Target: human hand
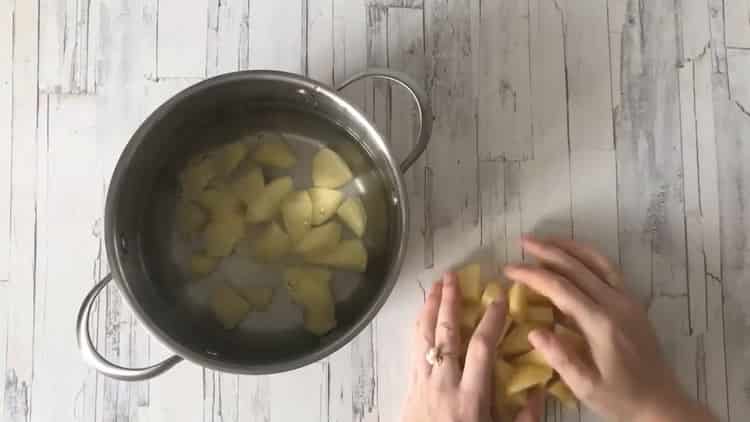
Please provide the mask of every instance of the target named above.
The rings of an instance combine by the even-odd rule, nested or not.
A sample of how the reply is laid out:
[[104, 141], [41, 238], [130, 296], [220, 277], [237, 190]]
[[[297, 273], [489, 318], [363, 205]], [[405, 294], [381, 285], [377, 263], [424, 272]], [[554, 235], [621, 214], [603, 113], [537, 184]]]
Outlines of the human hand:
[[[413, 348], [410, 380], [401, 422], [500, 422], [499, 415], [493, 415], [493, 368], [495, 360], [495, 347], [501, 334], [505, 319], [507, 306], [504, 301], [495, 302], [489, 306], [470, 340], [463, 370], [460, 365], [461, 334], [459, 326], [461, 299], [455, 274], [444, 275], [442, 282], [435, 283], [431, 289], [417, 322]], [[531, 395], [528, 406], [517, 415], [516, 422], [537, 422], [541, 416], [543, 403], [543, 392]], [[426, 361], [427, 353], [433, 346], [439, 348], [442, 360], [432, 365]]]
[[545, 358], [582, 402], [602, 416], [616, 420], [641, 421], [715, 421], [705, 409], [682, 392], [676, 377], [662, 356], [657, 338], [644, 308], [623, 289], [622, 275], [605, 257], [593, 249], [570, 240], [552, 239], [541, 241], [526, 236], [523, 240], [524, 250], [539, 260], [540, 266], [512, 265], [504, 267], [507, 277], [523, 284], [549, 298], [561, 312], [573, 320], [582, 332], [589, 346], [590, 356], [582, 356], [558, 336], [547, 330], [534, 330], [529, 335], [529, 341]]

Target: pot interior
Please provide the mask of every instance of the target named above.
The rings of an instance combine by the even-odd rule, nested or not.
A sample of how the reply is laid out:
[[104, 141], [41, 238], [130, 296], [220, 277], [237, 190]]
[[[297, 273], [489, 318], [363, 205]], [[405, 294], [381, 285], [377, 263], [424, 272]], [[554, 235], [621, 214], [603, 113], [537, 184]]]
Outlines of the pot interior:
[[[316, 84], [300, 78], [268, 72], [245, 72], [222, 76], [187, 89], [159, 108], [139, 129], [124, 152], [113, 177], [107, 201], [107, 246], [117, 281], [131, 305], [154, 334], [187, 359], [218, 369], [243, 373], [267, 373], [290, 369], [315, 361], [344, 344], [366, 325], [390, 292], [400, 266], [405, 218], [402, 187], [396, 168], [377, 132], [345, 103], [327, 90], [316, 90]], [[254, 227], [210, 276], [198, 278], [190, 273], [188, 263], [192, 251], [201, 247], [177, 230], [174, 211], [181, 195], [177, 176], [191, 158], [261, 130], [281, 133], [301, 163], [291, 171], [263, 168], [266, 182], [278, 176], [292, 175], [296, 190], [310, 187], [310, 159], [322, 145], [337, 151], [353, 171], [355, 180], [342, 189], [361, 196], [368, 216], [367, 229], [363, 239], [368, 252], [367, 272], [334, 271], [332, 284], [336, 305], [337, 328], [321, 338], [308, 333], [302, 327], [302, 310], [291, 301], [280, 274], [283, 264], [294, 263], [294, 257], [279, 264], [261, 264], [251, 256]], [[272, 306], [265, 312], [252, 312], [235, 329], [225, 330], [208, 308], [209, 296], [218, 285], [239, 286], [268, 286], [274, 289]]]

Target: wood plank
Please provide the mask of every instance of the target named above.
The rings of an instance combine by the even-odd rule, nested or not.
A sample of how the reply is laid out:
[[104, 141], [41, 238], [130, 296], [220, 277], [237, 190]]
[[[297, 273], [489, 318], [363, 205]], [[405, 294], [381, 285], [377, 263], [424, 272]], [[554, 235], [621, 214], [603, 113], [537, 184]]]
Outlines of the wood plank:
[[208, 13], [207, 0], [192, 0], [188, 2], [181, 0], [159, 0], [157, 8], [158, 23], [157, 30], [157, 74], [158, 78], [171, 77], [201, 77], [205, 76], [207, 68], [206, 64], [207, 38], [206, 24], [208, 20]]
[[515, 263], [523, 261], [523, 253], [520, 243], [520, 238], [523, 232], [521, 200], [521, 163], [513, 161], [505, 162], [503, 176], [505, 183], [504, 194], [505, 192], [505, 218], [506, 230], [505, 234], [506, 246], [506, 263]]
[[307, 75], [313, 79], [329, 85], [333, 83], [333, 69], [334, 65], [333, 58], [334, 53], [333, 44], [333, 0], [308, 0], [307, 19], [307, 40], [306, 51]]
[[6, 320], [6, 354], [4, 392], [4, 406], [0, 411], [0, 419], [7, 421], [25, 421], [31, 409], [34, 343], [32, 334], [34, 329], [34, 310], [36, 247], [36, 183], [38, 87], [38, 2], [16, 2], [13, 10], [12, 63], [12, 101], [13, 107], [10, 137], [11, 141], [10, 198], [10, 232], [9, 279], [5, 292], [7, 300], [4, 311]]
[[12, 9], [9, 2], [8, 7], [8, 13], [3, 14], [0, 18], [0, 283], [8, 281], [10, 268], [10, 239], [11, 191], [11, 164], [13, 97], [13, 51], [14, 37], [13, 30], [14, 26]]
[[608, 30], [610, 67], [613, 114], [615, 121], [620, 118], [621, 102], [623, 97], [621, 80], [622, 66], [622, 39], [623, 29], [626, 24], [626, 18], [627, 0], [607, 0]]
[[206, 66], [206, 76], [212, 76], [223, 73], [246, 69], [249, 65], [249, 54], [250, 50], [249, 37], [249, 2], [245, 0], [223, 0], [221, 1], [210, 1], [208, 5], [208, 22]]
[[750, 4], [745, 0], [727, 0], [724, 4], [725, 33], [726, 47], [743, 48], [750, 48]]
[[530, 65], [529, 16], [529, 2], [525, 0], [513, 0], [504, 2], [492, 1], [482, 3], [479, 24], [479, 52], [478, 95], [478, 118], [479, 156], [484, 160], [503, 158], [510, 160], [523, 160], [533, 158], [534, 146], [532, 138], [532, 94]]
[[750, 78], [746, 77], [750, 68], [750, 50], [727, 49], [727, 63], [729, 83], [729, 93], [730, 97], [741, 110], [741, 111], [750, 116]]
[[[408, 234], [409, 248], [399, 279], [389, 299], [379, 313], [377, 319], [375, 340], [377, 379], [377, 401], [379, 420], [398, 420], [408, 384], [408, 375], [412, 365], [407, 357], [412, 343], [411, 321], [415, 320], [423, 302], [424, 296], [419, 281], [424, 264], [422, 255], [423, 239], [421, 233], [424, 205], [423, 185], [424, 161], [420, 159], [405, 175], [410, 204], [411, 229]], [[387, 10], [387, 59], [391, 68], [409, 73], [417, 81], [424, 81], [425, 58], [424, 53], [423, 11], [418, 9], [392, 8]], [[417, 133], [417, 117], [413, 101], [404, 90], [393, 88], [392, 101], [389, 117], [390, 127], [389, 139], [392, 152], [398, 160], [404, 158], [414, 144]]]
[[480, 194], [480, 206], [481, 244], [499, 267], [508, 263], [507, 251], [506, 214], [506, 188], [505, 171], [506, 163], [502, 161], [481, 161], [479, 174]]
[[273, 2], [256, 2], [251, 6], [250, 15], [250, 62], [252, 68], [262, 68], [299, 73], [303, 72], [304, 49], [303, 42], [303, 2], [299, 0], [278, 0]]
[[707, 0], [680, 0], [679, 5], [680, 36], [679, 41], [682, 49], [682, 60], [686, 61], [693, 60], [706, 53], [710, 40], [710, 30], [709, 7]]
[[682, 191], [682, 159], [679, 127], [678, 80], [673, 60], [677, 53], [675, 38], [677, 29], [672, 21], [660, 17], [675, 15], [674, 5], [664, 3], [654, 4], [647, 10], [638, 10], [636, 3], [630, 3], [627, 11], [631, 25], [626, 26], [623, 38], [623, 85], [625, 94], [622, 121], [618, 122], [617, 149], [619, 214], [621, 263], [630, 287], [645, 304], [660, 337], [667, 361], [671, 363], [687, 391], [696, 392], [696, 351], [695, 340], [689, 336], [689, 308], [687, 287], [685, 230]]

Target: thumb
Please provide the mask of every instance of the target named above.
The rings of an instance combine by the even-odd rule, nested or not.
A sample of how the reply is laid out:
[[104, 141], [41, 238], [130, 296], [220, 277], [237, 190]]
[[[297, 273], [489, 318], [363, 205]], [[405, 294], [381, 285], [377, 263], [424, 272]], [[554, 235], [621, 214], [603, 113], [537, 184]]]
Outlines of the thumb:
[[547, 362], [560, 376], [578, 398], [582, 400], [590, 396], [593, 391], [595, 382], [598, 376], [595, 368], [583, 359], [584, 358], [568, 344], [560, 339], [557, 335], [547, 330], [541, 329], [536, 329], [529, 333], [528, 338], [533, 347], [539, 351]]

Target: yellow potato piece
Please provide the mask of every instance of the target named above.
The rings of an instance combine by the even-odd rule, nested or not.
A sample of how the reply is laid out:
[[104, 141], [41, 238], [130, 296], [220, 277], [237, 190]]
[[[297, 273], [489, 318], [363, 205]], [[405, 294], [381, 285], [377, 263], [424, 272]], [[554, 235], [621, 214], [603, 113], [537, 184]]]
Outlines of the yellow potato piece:
[[206, 222], [207, 221], [207, 217], [204, 211], [197, 205], [192, 202], [183, 200], [177, 203], [175, 219], [176, 217], [177, 226], [179, 231], [184, 234], [191, 234], [199, 231]]
[[461, 326], [464, 333], [471, 334], [482, 316], [483, 311], [481, 307], [478, 303], [464, 303], [461, 310]]
[[256, 240], [254, 246], [254, 255], [261, 260], [266, 261], [271, 261], [276, 260], [288, 254], [291, 248], [291, 241], [289, 237], [279, 225], [274, 221], [269, 224], [260, 234]]
[[502, 287], [499, 281], [495, 280], [487, 283], [482, 294], [480, 301], [484, 308], [488, 307], [490, 304], [504, 296], [504, 292]]
[[503, 340], [500, 345], [499, 350], [502, 356], [516, 355], [530, 351], [532, 347], [527, 338], [530, 330], [529, 326], [525, 324], [516, 324]]
[[249, 205], [254, 202], [263, 191], [265, 184], [263, 173], [260, 167], [254, 167], [243, 174], [239, 176], [230, 183], [229, 188], [234, 195], [242, 201], [245, 205]]
[[339, 244], [341, 237], [341, 225], [334, 220], [321, 226], [315, 227], [308, 231], [306, 235], [299, 241], [295, 247], [295, 251], [300, 254], [307, 254], [326, 253], [333, 250]]
[[259, 286], [244, 286], [237, 289], [238, 293], [243, 297], [248, 304], [251, 311], [266, 311], [272, 302], [273, 290], [271, 287]]
[[561, 380], [558, 380], [551, 383], [547, 388], [547, 392], [551, 395], [558, 399], [565, 407], [571, 408], [576, 406], [577, 400], [572, 392], [568, 386]]
[[553, 308], [545, 306], [529, 306], [527, 309], [526, 318], [527, 322], [539, 323], [540, 325], [547, 326], [552, 326], [554, 323], [554, 312]]
[[350, 197], [345, 200], [337, 210], [337, 215], [358, 237], [362, 237], [366, 229], [367, 217], [363, 204], [360, 198], [356, 197]]
[[335, 248], [328, 252], [308, 254], [304, 255], [306, 261], [313, 264], [326, 265], [336, 268], [353, 271], [364, 272], [367, 266], [367, 252], [361, 240], [357, 239], [341, 241]]
[[285, 226], [292, 240], [296, 242], [302, 239], [310, 230], [312, 222], [313, 205], [308, 191], [298, 191], [287, 196], [282, 205], [281, 210], [282, 215]]
[[312, 165], [312, 179], [315, 186], [331, 189], [341, 187], [352, 179], [352, 173], [349, 167], [339, 155], [330, 149], [325, 148], [318, 151], [313, 158]]
[[296, 159], [290, 148], [280, 135], [272, 133], [267, 133], [261, 139], [261, 143], [256, 148], [253, 157], [255, 161], [267, 166], [283, 169], [288, 169], [295, 165]]
[[533, 304], [539, 305], [552, 306], [552, 302], [548, 298], [533, 290], [527, 287], [526, 290], [528, 303]]
[[195, 200], [205, 209], [209, 212], [211, 222], [216, 221], [230, 219], [234, 219], [241, 215], [242, 208], [239, 200], [231, 191], [220, 188], [209, 188], [199, 193]]
[[501, 385], [505, 385], [510, 378], [513, 372], [513, 366], [508, 363], [504, 360], [500, 358], [495, 360], [494, 371], [494, 375], [496, 384]]
[[193, 254], [190, 259], [190, 270], [192, 274], [199, 276], [204, 276], [209, 274], [215, 270], [219, 262], [217, 258], [211, 256], [200, 254]]
[[343, 199], [343, 195], [340, 191], [323, 188], [309, 188], [309, 193], [313, 208], [312, 223], [314, 225], [318, 225], [322, 224], [332, 217], [336, 212]]
[[335, 318], [333, 309], [321, 311], [321, 310], [306, 309], [304, 313], [304, 326], [306, 330], [315, 335], [322, 336], [335, 328], [337, 324]]
[[306, 267], [293, 267], [284, 271], [283, 276], [286, 287], [293, 301], [307, 309], [323, 311], [327, 309], [332, 309], [334, 302], [330, 286], [331, 272], [326, 270]]
[[563, 325], [559, 324], [555, 324], [553, 331], [564, 343], [568, 344], [572, 347], [579, 352], [585, 350], [587, 345], [586, 341], [582, 335], [575, 331]]
[[467, 265], [457, 271], [459, 285], [462, 296], [465, 301], [479, 302], [481, 297], [482, 289], [481, 291], [480, 270], [480, 265], [476, 263]]
[[222, 220], [212, 221], [208, 223], [203, 232], [203, 238], [206, 254], [213, 257], [222, 257], [230, 255], [234, 248], [237, 242], [241, 239], [244, 234], [244, 223], [241, 218], [227, 218]]
[[243, 320], [250, 310], [250, 305], [232, 289], [226, 286], [220, 286], [214, 292], [210, 301], [210, 306], [217, 319], [221, 322], [225, 329], [232, 329]]
[[524, 390], [505, 397], [504, 402], [509, 406], [513, 408], [522, 408], [527, 405], [528, 399], [528, 390]]
[[247, 147], [244, 143], [238, 142], [232, 142], [221, 147], [216, 151], [215, 158], [215, 164], [217, 172], [226, 177], [233, 172], [246, 156], [248, 151]]
[[510, 397], [511, 395], [538, 385], [543, 385], [552, 378], [554, 372], [549, 366], [532, 364], [523, 364], [516, 367], [507, 383], [506, 382], [505, 391], [506, 395]]
[[252, 223], [258, 223], [271, 220], [277, 213], [284, 199], [293, 189], [293, 182], [290, 176], [278, 178], [273, 180], [265, 186], [261, 193], [248, 204], [247, 212], [246, 216], [248, 221]]
[[519, 356], [511, 361], [512, 365], [518, 366], [522, 364], [548, 365], [547, 361], [545, 360], [543, 356], [538, 350], [535, 349], [530, 351]]
[[528, 308], [526, 292], [526, 287], [519, 283], [514, 283], [510, 288], [508, 293], [509, 305], [509, 314], [513, 320], [520, 322], [524, 322], [526, 319], [527, 308]]
[[216, 169], [214, 160], [208, 156], [203, 158], [192, 160], [180, 174], [179, 178], [183, 194], [186, 198], [191, 199], [196, 198], [216, 175]]

